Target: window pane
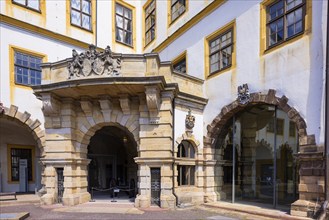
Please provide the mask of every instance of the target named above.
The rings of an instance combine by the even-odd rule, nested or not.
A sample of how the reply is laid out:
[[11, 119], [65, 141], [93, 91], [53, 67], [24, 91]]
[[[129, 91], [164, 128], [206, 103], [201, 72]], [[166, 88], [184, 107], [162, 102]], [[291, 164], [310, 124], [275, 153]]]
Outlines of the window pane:
[[13, 2], [20, 4], [25, 6], [25, 0], [13, 0]]
[[302, 32], [303, 31], [302, 22], [303, 21], [300, 21], [296, 23], [295, 28], [295, 32], [296, 34]]
[[132, 45], [132, 40], [131, 33], [127, 32], [125, 34], [125, 43], [131, 45]]
[[28, 0], [27, 2], [27, 6], [34, 9], [39, 10], [39, 0]]
[[81, 14], [79, 12], [72, 10], [71, 13], [71, 20], [72, 24], [74, 24], [80, 26], [81, 24]]
[[269, 19], [271, 20], [277, 18], [277, 17], [282, 15], [284, 12], [284, 6], [283, 1], [279, 1], [279, 2], [271, 6], [270, 5], [269, 12], [270, 15]]
[[80, 0], [71, 0], [71, 7], [76, 9], [79, 10], [80, 10]]
[[302, 15], [303, 13], [302, 8], [299, 8], [299, 9], [295, 11], [295, 21], [299, 21], [302, 20]]
[[126, 8], [124, 10], [124, 17], [131, 19], [132, 17], [132, 11]]
[[195, 180], [194, 182], [195, 178], [195, 168], [196, 167], [192, 166], [190, 168], [190, 185], [194, 185], [195, 184]]
[[123, 31], [118, 29], [116, 29], [116, 40], [123, 42]]
[[131, 31], [131, 21], [130, 20], [126, 20], [125, 18], [124, 22], [125, 20], [124, 25], [124, 29], [126, 30]]
[[89, 1], [83, 0], [82, 3], [82, 11], [85, 13], [89, 14], [90, 16], [91, 12], [91, 3]]
[[287, 10], [289, 10], [295, 7], [296, 6], [300, 5], [301, 3], [302, 5], [302, 0], [287, 0]]
[[116, 16], [116, 26], [123, 29], [123, 18], [119, 16]]
[[293, 24], [295, 19], [294, 20], [295, 14], [293, 11], [292, 13], [288, 14], [287, 17], [287, 24], [288, 26], [292, 24]]
[[21, 67], [15, 67], [16, 82], [17, 83], [22, 83], [22, 79], [23, 71]]
[[90, 30], [91, 30], [91, 21], [90, 16], [84, 15], [82, 15], [82, 20], [83, 18], [82, 23], [82, 27], [87, 29]]
[[116, 13], [120, 15], [123, 15], [123, 7], [121, 5], [117, 4], [116, 7]]
[[22, 54], [18, 53], [15, 53], [15, 64], [22, 65], [23, 65]]
[[28, 67], [28, 56], [27, 55], [23, 55], [22, 53], [22, 65]]

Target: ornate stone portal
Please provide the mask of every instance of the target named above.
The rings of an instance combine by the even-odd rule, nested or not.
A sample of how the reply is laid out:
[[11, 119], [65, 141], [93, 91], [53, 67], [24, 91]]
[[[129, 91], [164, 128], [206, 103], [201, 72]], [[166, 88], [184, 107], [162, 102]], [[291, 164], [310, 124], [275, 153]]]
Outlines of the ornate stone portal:
[[[60, 200], [66, 205], [73, 205], [89, 201], [90, 195], [88, 188], [88, 165], [91, 161], [87, 158], [90, 141], [97, 131], [107, 126], [113, 126], [123, 131], [136, 148], [138, 156], [133, 159], [138, 166], [137, 175], [137, 185], [138, 190], [135, 201], [136, 207], [148, 207], [151, 203], [151, 169], [159, 169], [161, 178], [160, 205], [165, 208], [174, 208], [176, 204], [176, 199], [173, 193], [173, 165], [174, 161], [173, 136], [173, 100], [185, 99], [185, 94], [188, 94], [189, 104], [204, 108], [206, 100], [202, 98], [202, 82], [185, 76], [183, 77], [184, 83], [178, 88], [177, 80], [182, 81], [182, 76], [172, 73], [170, 64], [160, 62], [157, 54], [137, 55], [121, 55], [113, 54], [108, 46], [103, 52], [97, 52], [95, 46], [91, 45], [87, 51], [79, 54], [73, 49], [73, 58], [54, 63], [43, 64], [43, 74], [48, 77], [43, 82], [48, 83], [33, 87], [35, 93], [43, 102], [43, 111], [45, 119], [45, 156], [41, 160], [45, 167], [44, 176], [44, 182], [47, 193], [41, 199], [44, 204], [52, 204]], [[201, 192], [203, 185], [199, 185]], [[192, 130], [193, 125], [189, 123]]]

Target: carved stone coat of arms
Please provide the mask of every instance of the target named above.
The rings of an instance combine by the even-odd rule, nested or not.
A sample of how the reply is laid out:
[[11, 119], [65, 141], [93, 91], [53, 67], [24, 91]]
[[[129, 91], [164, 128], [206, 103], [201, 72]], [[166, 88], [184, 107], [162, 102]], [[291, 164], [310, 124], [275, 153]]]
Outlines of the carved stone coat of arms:
[[120, 69], [121, 71], [121, 62], [120, 58], [114, 59], [111, 49], [108, 45], [103, 52], [98, 52], [95, 45], [90, 45], [88, 50], [84, 53], [78, 54], [76, 50], [72, 49], [72, 61], [68, 65], [69, 75], [69, 79], [80, 78], [78, 77], [99, 76], [121, 76]]

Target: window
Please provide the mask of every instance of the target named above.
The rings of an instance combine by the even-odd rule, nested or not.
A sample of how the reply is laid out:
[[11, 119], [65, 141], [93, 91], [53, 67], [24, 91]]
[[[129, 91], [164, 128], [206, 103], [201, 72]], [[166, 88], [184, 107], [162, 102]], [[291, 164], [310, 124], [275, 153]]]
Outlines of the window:
[[233, 41], [233, 37], [232, 35], [233, 29], [231, 29], [226, 32], [220, 35], [214, 39], [209, 42], [209, 50], [210, 74], [217, 72], [231, 66], [232, 64]]
[[267, 26], [268, 42], [268, 46], [270, 47], [286, 40], [303, 32], [304, 28], [304, 24], [305, 10], [304, 6], [305, 4], [305, 0], [280, 0], [275, 2], [267, 7]]
[[155, 0], [152, 0], [150, 4], [145, 8], [145, 45], [148, 45], [151, 41], [155, 39], [155, 35], [156, 17], [156, 4]]
[[[178, 170], [178, 174], [177, 178], [178, 184], [179, 186], [184, 185], [194, 185], [195, 183], [195, 165], [190, 165], [191, 164], [191, 160], [191, 159], [195, 159], [195, 152], [194, 147], [191, 142], [183, 140], [178, 146], [177, 158], [180, 158], [181, 160], [180, 164], [177, 166]], [[189, 159], [188, 161], [184, 161], [184, 159]], [[195, 163], [195, 161], [192, 161], [192, 163], [196, 164]]]
[[296, 135], [296, 124], [292, 121], [290, 121], [289, 124], [289, 136], [291, 137], [295, 137]]
[[28, 181], [33, 181], [32, 164], [32, 149], [18, 148], [12, 147], [14, 148], [8, 148], [10, 149], [10, 153], [11, 177], [11, 181], [19, 181], [19, 160], [22, 159], [27, 159]]
[[15, 82], [16, 84], [29, 85], [40, 85], [41, 83], [41, 69], [40, 65], [42, 61], [42, 58], [30, 55], [15, 51], [14, 56], [14, 64]]
[[193, 145], [190, 142], [186, 141], [182, 141], [181, 144], [178, 145], [178, 148], [177, 157], [182, 157], [193, 158], [195, 157], [195, 153]]
[[38, 0], [12, 0], [12, 2], [17, 4], [20, 5], [21, 5], [27, 8], [35, 10], [40, 11], [40, 1]]
[[186, 0], [171, 0], [171, 22], [175, 21], [176, 19], [186, 11]]
[[178, 165], [178, 184], [179, 186], [186, 185], [194, 185], [195, 183], [195, 167], [193, 166], [184, 166]]
[[87, 30], [91, 30], [92, 29], [91, 22], [91, 0], [71, 0], [71, 24], [82, 28]]
[[129, 9], [117, 3], [116, 4], [115, 10], [116, 12], [115, 18], [116, 30], [116, 41], [123, 43], [130, 46], [133, 46], [132, 37], [132, 10]]
[[184, 73], [185, 75], [186, 71], [186, 60], [184, 57], [184, 59], [180, 61], [177, 63], [173, 64], [173, 67], [174, 71], [181, 72], [179, 73]]

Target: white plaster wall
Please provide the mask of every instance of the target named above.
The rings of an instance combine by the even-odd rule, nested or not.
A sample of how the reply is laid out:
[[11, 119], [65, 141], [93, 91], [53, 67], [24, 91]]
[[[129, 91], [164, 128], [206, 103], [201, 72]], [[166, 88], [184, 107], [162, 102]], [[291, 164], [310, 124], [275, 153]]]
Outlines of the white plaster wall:
[[[177, 142], [177, 139], [182, 137], [183, 134], [185, 134], [185, 122], [186, 116], [188, 113], [188, 111], [184, 111], [176, 108], [175, 111], [174, 116], [175, 120], [174, 129], [174, 137], [175, 145], [177, 145], [176, 140]], [[200, 144], [198, 147], [198, 151], [201, 151], [199, 150], [203, 149], [203, 131], [202, 133], [203, 125], [203, 115], [199, 113], [196, 113], [192, 111], [191, 113], [194, 117], [195, 115], [195, 125], [193, 129], [193, 134], [196, 140], [197, 140], [201, 143]]]
[[326, 30], [323, 29], [326, 13], [324, 9], [325, 1], [312, 1], [312, 33], [302, 38], [292, 42], [283, 47], [278, 48], [265, 55], [260, 55], [260, 1], [228, 1], [202, 20], [196, 25], [183, 34], [160, 53], [161, 60], [171, 60], [187, 49], [188, 74], [196, 77], [203, 78], [204, 64], [204, 49], [203, 40], [207, 36], [235, 19], [236, 23], [236, 68], [205, 80], [204, 87], [205, 95], [209, 100], [204, 113], [204, 134], [206, 134], [206, 127], [220, 112], [222, 107], [234, 101], [237, 96], [237, 87], [244, 83], [248, 83], [250, 92], [266, 92], [270, 89], [275, 89], [279, 97], [285, 94], [289, 99], [289, 104], [296, 109], [306, 121], [308, 134], [315, 134], [317, 144], [323, 144], [324, 138], [323, 117], [321, 120], [321, 109], [323, 109], [324, 96], [323, 87], [324, 65], [323, 44]]
[[[113, 20], [112, 7], [112, 1], [97, 1], [97, 46], [103, 48], [104, 48], [108, 45], [111, 46], [112, 50], [113, 50], [112, 45], [112, 35], [113, 37], [112, 30], [113, 26], [112, 24]], [[116, 51], [114, 51], [114, 52], [118, 52]]]
[[[79, 51], [82, 51], [82, 49], [41, 36], [9, 26], [5, 24], [0, 24], [0, 31], [1, 45], [0, 49], [1, 53], [0, 67], [1, 69], [0, 84], [1, 88], [0, 93], [0, 99], [4, 106], [8, 107], [12, 104], [18, 106], [19, 111], [22, 112], [26, 111], [31, 113], [31, 119], [38, 119], [42, 123], [45, 121], [41, 110], [42, 104], [34, 95], [32, 90], [18, 87], [11, 87], [10, 82], [10, 67], [9, 56], [10, 46], [22, 48], [28, 51], [31, 51], [42, 54], [46, 54], [48, 58], [48, 62], [55, 62], [70, 57], [72, 52], [73, 47]], [[13, 97], [9, 97], [11, 93]]]
[[[238, 4], [236, 2], [228, 1], [220, 7], [215, 10], [202, 20], [183, 34], [171, 44], [159, 53], [161, 60], [166, 61], [170, 61], [172, 60], [185, 50], [187, 50], [188, 74], [196, 77], [204, 79], [204, 59], [204, 39], [209, 35], [232, 21], [242, 13], [257, 3], [256, 1], [239, 1]], [[189, 60], [193, 61], [198, 60], [194, 64]], [[200, 65], [199, 69], [195, 67]]]

